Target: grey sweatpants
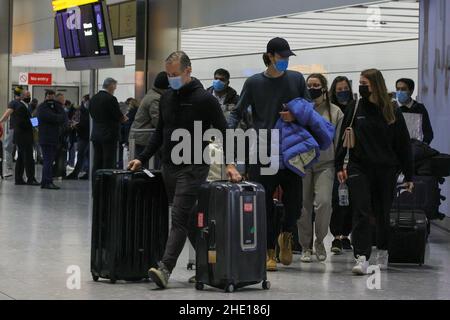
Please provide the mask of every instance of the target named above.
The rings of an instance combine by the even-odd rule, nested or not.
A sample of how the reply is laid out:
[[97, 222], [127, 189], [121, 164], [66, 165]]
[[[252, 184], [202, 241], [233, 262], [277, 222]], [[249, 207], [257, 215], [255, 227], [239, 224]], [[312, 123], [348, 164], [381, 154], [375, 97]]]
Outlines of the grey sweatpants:
[[[302, 214], [298, 222], [299, 237], [300, 243], [303, 249], [311, 249], [314, 233], [315, 233], [317, 243], [322, 243], [328, 232], [332, 210], [332, 196], [335, 171], [334, 167], [328, 165], [326, 166], [316, 166], [307, 170], [306, 175], [303, 179], [303, 209]], [[312, 221], [313, 211], [315, 215], [314, 227]]]

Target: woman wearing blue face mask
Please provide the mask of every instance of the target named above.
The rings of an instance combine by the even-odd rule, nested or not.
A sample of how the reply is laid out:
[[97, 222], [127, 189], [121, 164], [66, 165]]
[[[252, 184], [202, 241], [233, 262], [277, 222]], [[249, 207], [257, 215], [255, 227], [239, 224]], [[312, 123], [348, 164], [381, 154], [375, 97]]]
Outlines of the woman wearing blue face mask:
[[[320, 152], [320, 156], [318, 162], [306, 170], [305, 176], [303, 179], [303, 211], [298, 223], [300, 243], [303, 249], [301, 260], [303, 262], [312, 262], [313, 242], [315, 235], [314, 249], [317, 260], [321, 262], [326, 260], [327, 256], [326, 250], [324, 244], [324, 240], [328, 232], [332, 210], [332, 203], [333, 185], [335, 178], [335, 170], [334, 166], [336, 146], [337, 146], [340, 129], [344, 115], [340, 108], [330, 102], [328, 90], [328, 80], [321, 74], [317, 74], [308, 75], [307, 82], [311, 99], [313, 99], [315, 111], [321, 115], [324, 119], [333, 124], [336, 133], [334, 139], [334, 143], [327, 149]], [[316, 215], [313, 224], [313, 211]]]
[[[333, 210], [330, 223], [330, 230], [334, 238], [331, 247], [331, 251], [335, 254], [341, 254], [345, 250], [352, 250], [351, 242], [349, 238], [352, 227], [352, 214], [351, 207], [347, 207], [339, 206], [338, 189], [339, 184], [336, 177], [334, 184], [332, 204]], [[349, 79], [344, 76], [337, 76], [334, 80], [331, 86], [330, 92], [329, 94], [331, 103], [337, 106], [345, 113], [345, 109], [354, 109], [356, 101], [354, 99], [352, 88]]]
[[430, 144], [433, 139], [434, 135], [433, 131], [429, 117], [426, 107], [422, 104], [412, 99], [412, 94], [414, 93], [415, 85], [414, 81], [411, 79], [403, 78], [396, 81], [396, 93], [397, 101], [403, 113], [414, 113], [422, 115], [422, 120], [423, 142]]

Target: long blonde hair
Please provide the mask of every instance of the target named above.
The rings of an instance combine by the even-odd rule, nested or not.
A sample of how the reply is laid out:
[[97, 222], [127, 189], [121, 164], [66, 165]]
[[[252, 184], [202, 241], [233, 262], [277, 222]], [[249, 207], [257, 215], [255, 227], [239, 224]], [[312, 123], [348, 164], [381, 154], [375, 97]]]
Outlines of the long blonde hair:
[[381, 72], [377, 69], [368, 69], [361, 72], [361, 75], [369, 80], [371, 86], [372, 94], [373, 99], [376, 105], [380, 107], [383, 115], [386, 121], [389, 125], [395, 123], [396, 119], [395, 114], [395, 108], [389, 96], [384, 77]]

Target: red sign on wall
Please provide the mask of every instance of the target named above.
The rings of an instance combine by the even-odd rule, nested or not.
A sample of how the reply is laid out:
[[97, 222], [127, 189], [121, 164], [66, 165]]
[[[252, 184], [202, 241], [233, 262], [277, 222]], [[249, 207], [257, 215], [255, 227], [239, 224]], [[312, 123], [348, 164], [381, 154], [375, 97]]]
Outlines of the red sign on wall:
[[28, 85], [52, 85], [52, 74], [40, 73], [29, 73], [28, 76]]

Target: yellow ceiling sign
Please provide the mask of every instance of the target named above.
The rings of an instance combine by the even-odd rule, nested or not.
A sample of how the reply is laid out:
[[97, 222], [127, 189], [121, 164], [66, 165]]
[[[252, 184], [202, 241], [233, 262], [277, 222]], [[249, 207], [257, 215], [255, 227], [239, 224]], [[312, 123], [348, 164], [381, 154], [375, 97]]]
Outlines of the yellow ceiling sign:
[[54, 12], [66, 9], [83, 5], [91, 3], [99, 2], [99, 0], [56, 0], [52, 1], [52, 3]]

